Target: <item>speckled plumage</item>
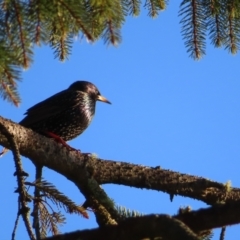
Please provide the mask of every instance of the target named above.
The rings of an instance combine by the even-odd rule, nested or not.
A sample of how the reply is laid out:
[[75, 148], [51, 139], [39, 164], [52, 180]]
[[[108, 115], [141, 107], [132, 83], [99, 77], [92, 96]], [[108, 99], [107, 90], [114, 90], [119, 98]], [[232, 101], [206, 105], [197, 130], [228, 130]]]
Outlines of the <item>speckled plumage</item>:
[[89, 82], [85, 81], [76, 81], [67, 89], [60, 92], [35, 105], [27, 110], [26, 115], [27, 115], [19, 124], [31, 129], [41, 134], [48, 136], [47, 133], [49, 132], [53, 133], [61, 138], [65, 141], [71, 140], [79, 135], [87, 128], [91, 121], [95, 113], [95, 109], [96, 101], [102, 101], [107, 103], [111, 103], [107, 99], [101, 96], [99, 91], [96, 86]]

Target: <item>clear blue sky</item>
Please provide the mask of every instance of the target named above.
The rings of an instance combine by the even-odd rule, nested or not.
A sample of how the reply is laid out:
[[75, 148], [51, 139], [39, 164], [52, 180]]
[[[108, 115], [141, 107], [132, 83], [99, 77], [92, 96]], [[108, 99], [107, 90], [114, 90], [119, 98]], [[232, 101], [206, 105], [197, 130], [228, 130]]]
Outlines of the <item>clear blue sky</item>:
[[[84, 40], [78, 40], [74, 43], [72, 54], [66, 62], [62, 63], [54, 59], [52, 50], [47, 47], [35, 48], [34, 63], [30, 69], [22, 73], [23, 80], [19, 85], [19, 89], [22, 99], [21, 107], [17, 108], [1, 100], [1, 115], [17, 122], [21, 120], [26, 109], [52, 95], [66, 88], [73, 82], [81, 79], [91, 81], [100, 89], [101, 93], [111, 101], [112, 105], [97, 103], [97, 109], [95, 117], [89, 128], [78, 138], [70, 142], [70, 145], [84, 152], [94, 152], [101, 158], [128, 162], [150, 166], [159, 166], [163, 168], [203, 177], [224, 183], [230, 180], [233, 187], [240, 187], [239, 169], [240, 153], [240, 86], [239, 71], [240, 55], [233, 56], [223, 49], [216, 49], [207, 43], [206, 55], [201, 61], [195, 61], [189, 58], [182, 40], [178, 14], [178, 4], [171, 3], [166, 11], [161, 13], [158, 19], [153, 20], [146, 16], [146, 11], [141, 13], [140, 17], [127, 19], [122, 31], [123, 41], [117, 48], [104, 45], [102, 41], [90, 45]], [[117, 204], [144, 213], [160, 213], [175, 214], [180, 206], [191, 206], [194, 210], [207, 205], [199, 201], [194, 201], [188, 198], [176, 197], [170, 202], [169, 195], [154, 191], [149, 191], [114, 185], [103, 185], [104, 189]], [[13, 176], [14, 168], [11, 152], [0, 160], [1, 215], [0, 226], [5, 226], [1, 234], [1, 240], [10, 239], [16, 214], [17, 202], [17, 195], [12, 193], [17, 185]], [[84, 199], [73, 184], [61, 176], [45, 168], [44, 173], [44, 178], [53, 183], [63, 192], [79, 204], [83, 203]], [[86, 220], [80, 217], [72, 215], [67, 215], [68, 223], [61, 228], [62, 233], [75, 230], [96, 227], [94, 215], [90, 213], [90, 220]], [[227, 227], [226, 240], [235, 239], [240, 231], [240, 226]], [[33, 180], [35, 172], [29, 160], [24, 159], [24, 168], [30, 175], [29, 180]], [[26, 231], [21, 219], [16, 239], [26, 239]], [[219, 239], [219, 230], [217, 230], [213, 239]]]

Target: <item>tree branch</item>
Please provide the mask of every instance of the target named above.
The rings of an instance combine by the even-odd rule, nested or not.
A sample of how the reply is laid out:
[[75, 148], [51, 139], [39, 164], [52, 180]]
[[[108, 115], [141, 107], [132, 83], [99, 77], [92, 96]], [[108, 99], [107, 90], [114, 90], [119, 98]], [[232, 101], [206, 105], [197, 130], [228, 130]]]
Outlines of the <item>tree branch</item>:
[[[23, 171], [20, 154], [17, 142], [15, 140], [14, 136], [4, 124], [0, 122], [0, 132], [5, 135], [5, 136], [11, 145], [13, 155], [16, 169], [16, 173], [14, 175], [18, 176], [17, 177], [18, 188], [17, 191], [19, 195], [19, 199], [20, 207], [19, 211], [22, 216], [26, 229], [31, 240], [35, 240], [35, 237], [33, 233], [29, 219], [29, 209], [27, 201], [28, 202], [29, 201], [25, 187], [24, 182], [24, 175], [27, 174]], [[13, 234], [14, 237], [15, 228], [17, 225], [18, 218], [17, 218], [14, 229]]]
[[[22, 155], [28, 157], [36, 166], [46, 166], [60, 173], [76, 184], [76, 185], [85, 197], [90, 207], [95, 208], [97, 207], [96, 203], [99, 202], [110, 214], [113, 219], [110, 222], [109, 217], [105, 216], [106, 211], [95, 211], [95, 214], [100, 223], [108, 224], [120, 218], [117, 212], [114, 208], [114, 205], [105, 192], [93, 178], [92, 173], [92, 166], [87, 166], [86, 161], [92, 158], [87, 154], [79, 154], [79, 152], [69, 150], [60, 146], [53, 140], [45, 137], [10, 121], [0, 117], [0, 123], [7, 127], [18, 143]], [[0, 143], [7, 148], [11, 148], [5, 136], [0, 133]]]
[[[126, 220], [122, 221], [116, 226], [113, 225], [96, 229], [72, 232], [67, 234], [54, 236], [46, 239], [51, 240], [62, 240], [69, 239], [73, 240], [78, 239], [103, 239], [107, 240], [114, 239], [136, 239], [160, 237], [164, 239], [198, 239], [193, 232], [201, 236], [201, 231], [210, 230], [213, 228], [240, 223], [240, 201], [237, 202], [225, 204], [221, 205], [222, 204], [207, 208], [189, 212], [181, 213], [172, 217], [165, 215], [149, 215], [138, 217], [127, 218]], [[174, 222], [170, 222], [170, 219], [180, 220], [180, 224], [178, 227], [184, 228], [177, 230]], [[174, 236], [169, 235], [168, 228], [170, 228], [173, 233], [174, 231]], [[188, 234], [189, 233], [192, 238], [187, 238], [187, 235], [185, 237], [180, 234]], [[179, 230], [183, 231], [176, 233]]]
[[[240, 199], [240, 188], [231, 188], [226, 185], [203, 178], [162, 169], [159, 167], [149, 167], [122, 162], [98, 159], [89, 154], [79, 154], [73, 151], [69, 151], [58, 144], [51, 139], [47, 138], [8, 120], [0, 117], [0, 123], [4, 124], [14, 136], [18, 143], [19, 149], [22, 155], [29, 158], [33, 162], [49, 168], [63, 175], [80, 187], [88, 178], [93, 176], [96, 181], [100, 184], [111, 183], [124, 185], [139, 188], [151, 189], [165, 192], [169, 194], [178, 195], [200, 200], [210, 205], [219, 203], [235, 201]], [[6, 138], [0, 132], [0, 144], [8, 148], [11, 148]]]
[[[80, 154], [62, 147], [51, 139], [47, 138], [8, 120], [0, 117], [0, 124], [3, 124], [13, 136], [18, 145], [21, 154], [29, 158], [33, 162], [50, 168], [63, 175], [76, 184], [87, 200], [99, 201], [99, 206], [95, 205], [96, 210], [95, 214], [101, 214], [105, 211], [101, 211], [100, 206], [103, 206], [111, 216], [111, 220], [107, 224], [115, 224], [114, 221], [121, 222], [121, 219], [111, 211], [111, 204], [109, 204], [105, 197], [100, 197], [95, 193], [97, 188], [100, 188], [98, 184], [109, 183], [121, 184], [139, 188], [144, 188], [162, 191], [172, 195], [177, 195], [186, 196], [206, 202], [215, 206], [206, 210], [205, 209], [198, 212], [190, 212], [189, 215], [182, 215], [178, 218], [196, 231], [200, 231], [217, 227], [225, 226], [231, 224], [235, 224], [240, 222], [240, 196], [240, 189], [236, 188], [232, 188], [227, 185], [212, 181], [202, 178], [161, 169], [158, 167], [154, 168], [120, 162], [98, 159], [89, 154]], [[5, 136], [0, 133], [0, 144], [8, 148], [12, 148]], [[99, 215], [104, 219], [108, 219], [106, 215]], [[97, 181], [95, 185], [89, 183]], [[106, 195], [104, 190], [102, 196]], [[223, 218], [219, 218], [220, 214]]]
[[121, 222], [117, 225], [112, 225], [104, 227], [98, 229], [79, 231], [74, 232], [62, 235], [59, 235], [48, 238], [45, 240], [71, 240], [84, 239], [93, 240], [97, 239], [112, 240], [112, 239], [119, 240], [126, 240], [130, 239], [132, 240], [143, 239], [147, 238], [152, 239], [159, 237], [160, 239], [167, 240], [177, 240], [181, 239], [188, 240], [201, 240], [197, 235], [193, 233], [191, 229], [187, 227], [184, 223], [167, 215], [161, 215], [150, 215], [142, 217], [137, 217], [129, 218]]

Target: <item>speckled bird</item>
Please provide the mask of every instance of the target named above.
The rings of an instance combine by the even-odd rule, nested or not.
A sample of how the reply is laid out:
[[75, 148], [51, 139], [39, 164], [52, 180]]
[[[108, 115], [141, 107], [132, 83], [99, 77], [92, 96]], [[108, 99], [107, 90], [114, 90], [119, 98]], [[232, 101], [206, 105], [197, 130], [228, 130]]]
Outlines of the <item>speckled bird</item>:
[[91, 122], [95, 112], [96, 101], [100, 101], [111, 104], [105, 97], [101, 96], [99, 91], [95, 85], [89, 82], [85, 81], [77, 81], [72, 84], [67, 89], [60, 92], [52, 96], [28, 109], [25, 114], [26, 116], [19, 124], [35, 131], [46, 136], [55, 138], [58, 137], [65, 141], [73, 139], [79, 135], [88, 127]]

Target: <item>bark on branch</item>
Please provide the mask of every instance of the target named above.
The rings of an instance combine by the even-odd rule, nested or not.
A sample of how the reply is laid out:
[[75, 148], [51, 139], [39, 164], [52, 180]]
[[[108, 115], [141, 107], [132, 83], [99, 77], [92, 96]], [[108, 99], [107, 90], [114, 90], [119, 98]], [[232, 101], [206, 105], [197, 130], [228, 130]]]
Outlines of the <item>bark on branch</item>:
[[[36, 164], [42, 165], [51, 169], [63, 175], [76, 184], [77, 186], [82, 184], [86, 179], [86, 172], [93, 177], [99, 184], [112, 183], [134, 187], [162, 191], [171, 195], [178, 195], [195, 199], [200, 200], [210, 205], [218, 203], [230, 202], [240, 200], [240, 189], [228, 187], [227, 185], [213, 181], [200, 177], [195, 176], [162, 169], [159, 166], [155, 167], [149, 167], [117, 161], [105, 160], [97, 158], [89, 154], [78, 154], [77, 152], [71, 151], [63, 147], [52, 140], [36, 133], [9, 120], [0, 117], [0, 122], [5, 125], [14, 136], [18, 144], [19, 148], [21, 154], [29, 159]], [[10, 147], [8, 141], [0, 131], [0, 144], [5, 147]]]
[[[188, 213], [174, 217], [186, 224], [195, 231], [200, 231], [232, 224], [240, 223], [240, 213], [236, 210], [240, 208], [239, 204], [240, 200], [240, 189], [236, 188], [232, 188], [226, 185], [199, 177], [189, 175], [162, 169], [159, 167], [149, 167], [122, 162], [99, 159], [89, 154], [82, 154], [66, 149], [52, 140], [23, 127], [9, 120], [0, 117], [0, 123], [4, 125], [13, 136], [19, 147], [20, 153], [24, 156], [29, 158], [33, 163], [47, 167], [63, 175], [71, 181], [76, 184], [85, 197], [93, 202], [99, 202], [99, 198], [94, 198], [95, 194], [89, 190], [89, 180], [98, 183], [94, 185], [94, 193], [99, 185], [97, 184], [111, 183], [120, 184], [133, 187], [151, 189], [165, 192], [171, 195], [179, 195], [200, 200], [208, 204], [215, 205], [211, 208]], [[117, 223], [122, 221], [111, 205], [102, 204], [101, 200], [99, 204], [104, 207], [113, 219], [109, 219], [106, 214], [107, 221]], [[11, 148], [5, 136], [0, 131], [0, 144], [6, 147]], [[105, 199], [104, 192], [99, 191]], [[99, 213], [105, 211], [96, 211], [96, 215]], [[104, 223], [99, 225], [102, 226], [107, 225]], [[221, 219], [219, 214], [223, 214]], [[211, 222], [206, 220], [211, 218]]]

